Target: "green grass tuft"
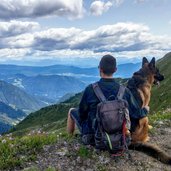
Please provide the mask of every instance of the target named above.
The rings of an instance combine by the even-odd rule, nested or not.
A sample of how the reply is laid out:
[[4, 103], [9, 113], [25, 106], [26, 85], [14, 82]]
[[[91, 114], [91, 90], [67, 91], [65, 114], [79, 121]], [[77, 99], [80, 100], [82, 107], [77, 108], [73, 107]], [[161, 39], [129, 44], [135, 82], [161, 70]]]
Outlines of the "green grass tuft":
[[165, 113], [159, 112], [152, 115], [149, 115], [149, 120], [150, 124], [154, 124], [153, 125], [158, 121], [169, 120], [171, 120], [171, 113]]
[[85, 158], [90, 158], [92, 156], [92, 152], [85, 146], [82, 145], [79, 149], [77, 155], [78, 153], [78, 156]]
[[11, 168], [10, 169], [14, 168], [18, 166], [22, 167], [23, 163], [30, 161], [37, 159], [36, 158], [37, 153], [42, 149], [44, 145], [48, 145], [57, 142], [57, 138], [56, 134], [48, 134], [50, 135], [42, 134], [36, 134], [34, 135], [28, 135], [21, 138], [19, 137], [15, 137], [15, 138], [10, 135], [4, 136], [0, 138], [0, 170], [7, 169]]

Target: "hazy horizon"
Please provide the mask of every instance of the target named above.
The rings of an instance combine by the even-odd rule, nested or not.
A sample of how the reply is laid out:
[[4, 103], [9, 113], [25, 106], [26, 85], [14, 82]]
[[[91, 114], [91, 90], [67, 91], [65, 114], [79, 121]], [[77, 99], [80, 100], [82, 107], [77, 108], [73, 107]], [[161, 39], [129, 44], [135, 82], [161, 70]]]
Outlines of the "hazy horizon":
[[[79, 60], [77, 59], [77, 63], [75, 62], [76, 60], [72, 61], [67, 61], [69, 62], [57, 60], [52, 60], [44, 59], [46, 60], [37, 61], [33, 60], [27, 61], [20, 60], [20, 61], [15, 60], [11, 61], [0, 62], [0, 65], [9, 65], [24, 66], [43, 67], [56, 65], [73, 66], [82, 68], [86, 68], [97, 67], [99, 63], [100, 59], [100, 58], [98, 59], [81, 59]], [[135, 60], [137, 59], [132, 59], [134, 60], [118, 61], [117, 60], [117, 65], [130, 64], [137, 64], [141, 63], [141, 59]], [[151, 59], [150, 57], [149, 60]]]
[[[38, 67], [58, 65], [73, 66], [82, 68], [86, 67], [85, 68], [97, 67], [99, 63], [101, 57], [97, 58], [75, 58], [71, 60], [67, 59], [62, 60], [56, 59], [51, 59], [33, 60], [11, 60], [0, 62], [0, 65], [10, 65], [27, 66], [38, 66]], [[137, 64], [142, 62], [142, 59], [143, 57], [127, 59], [118, 59], [116, 56], [117, 64], [117, 65], [128, 64], [128, 63]], [[147, 59], [151, 60], [152, 57], [147, 57]], [[159, 57], [155, 59], [157, 60], [161, 58]]]

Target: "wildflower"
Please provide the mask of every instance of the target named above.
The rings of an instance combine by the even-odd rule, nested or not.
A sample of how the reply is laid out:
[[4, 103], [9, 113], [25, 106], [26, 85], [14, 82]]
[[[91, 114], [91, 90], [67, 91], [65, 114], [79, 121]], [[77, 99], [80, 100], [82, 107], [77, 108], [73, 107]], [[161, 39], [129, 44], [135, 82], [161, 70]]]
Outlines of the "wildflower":
[[14, 140], [14, 138], [10, 137], [9, 136], [9, 140]]
[[8, 134], [7, 133], [6, 137], [11, 137], [12, 135], [12, 133]]
[[4, 138], [2, 141], [2, 143], [6, 143], [7, 142]]
[[10, 147], [13, 148], [15, 146], [12, 144], [10, 144]]
[[37, 133], [40, 134], [41, 134], [41, 130], [38, 130]]

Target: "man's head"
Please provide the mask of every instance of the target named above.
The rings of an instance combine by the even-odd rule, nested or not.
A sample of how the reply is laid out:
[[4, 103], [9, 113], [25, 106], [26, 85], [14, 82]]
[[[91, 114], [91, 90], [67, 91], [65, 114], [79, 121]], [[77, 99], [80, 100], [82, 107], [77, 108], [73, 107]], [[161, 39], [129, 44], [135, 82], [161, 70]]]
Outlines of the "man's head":
[[106, 55], [102, 57], [99, 64], [100, 76], [102, 77], [106, 77], [104, 76], [109, 77], [111, 77], [112, 76], [115, 71], [116, 73], [117, 68], [116, 67], [116, 60], [113, 56], [109, 55]]

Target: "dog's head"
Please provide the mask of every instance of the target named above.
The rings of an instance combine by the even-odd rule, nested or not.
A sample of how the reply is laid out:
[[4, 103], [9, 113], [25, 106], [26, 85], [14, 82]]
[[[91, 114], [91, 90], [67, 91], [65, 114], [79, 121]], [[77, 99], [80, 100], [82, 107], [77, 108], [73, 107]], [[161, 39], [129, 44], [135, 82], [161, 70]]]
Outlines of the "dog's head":
[[152, 75], [154, 81], [152, 82], [157, 85], [161, 82], [159, 81], [162, 81], [164, 80], [164, 76], [161, 74], [159, 70], [156, 66], [155, 58], [153, 57], [151, 61], [149, 62], [146, 57], [144, 57], [142, 63], [142, 68], [146, 69], [148, 70], [148, 74]]

